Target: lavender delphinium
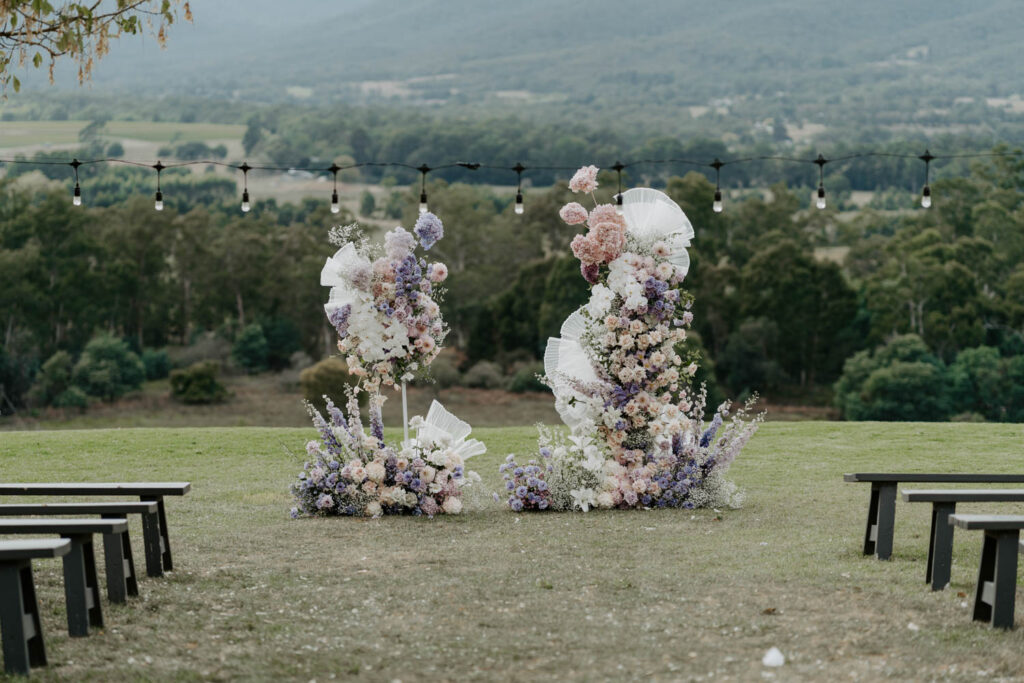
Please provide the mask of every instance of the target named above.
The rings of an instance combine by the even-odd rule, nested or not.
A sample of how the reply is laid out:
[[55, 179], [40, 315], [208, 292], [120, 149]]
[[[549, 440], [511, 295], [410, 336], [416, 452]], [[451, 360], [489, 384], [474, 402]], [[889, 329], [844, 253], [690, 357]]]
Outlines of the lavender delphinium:
[[443, 237], [443, 225], [439, 218], [434, 214], [429, 211], [420, 215], [415, 224], [414, 228], [414, 232], [425, 250], [429, 250], [435, 243]]

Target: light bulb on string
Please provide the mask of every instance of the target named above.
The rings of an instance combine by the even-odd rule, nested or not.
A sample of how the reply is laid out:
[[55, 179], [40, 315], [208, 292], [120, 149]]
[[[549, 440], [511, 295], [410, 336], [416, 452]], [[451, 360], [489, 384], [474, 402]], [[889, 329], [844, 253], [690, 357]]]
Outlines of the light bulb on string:
[[242, 212], [249, 212], [251, 208], [249, 193], [247, 187], [247, 174], [251, 167], [245, 162], [237, 168], [243, 172], [244, 184], [241, 207]]
[[925, 176], [925, 183], [922, 190], [921, 201], [921, 206], [926, 209], [931, 207], [932, 203], [930, 184], [930, 163], [935, 157], [926, 149], [925, 154], [918, 157], [920, 159], [925, 162], [926, 171]]
[[816, 205], [817, 209], [822, 210], [826, 208], [826, 197], [823, 179], [823, 169], [828, 160], [819, 153], [818, 157], [812, 162], [819, 166], [819, 186], [817, 190], [817, 194]]
[[337, 172], [342, 169], [334, 162], [328, 170], [333, 173], [333, 178], [334, 186], [331, 198], [330, 210], [332, 214], [338, 214], [340, 211], [339, 195], [337, 189]]
[[525, 210], [523, 196], [521, 186], [522, 178], [521, 178], [523, 171], [527, 169], [520, 163], [518, 161], [516, 165], [513, 169], [517, 174], [517, 190], [514, 207], [514, 213], [518, 215], [523, 215]]
[[162, 191], [161, 190], [160, 179], [162, 170], [166, 168], [159, 160], [153, 167], [157, 172], [157, 187], [155, 197], [154, 207], [156, 211], [162, 211], [164, 207]]
[[616, 204], [616, 211], [618, 215], [624, 215], [623, 202], [623, 196], [621, 186], [621, 179], [622, 171], [626, 166], [617, 160], [616, 162], [611, 168], [617, 172], [617, 192], [615, 196]]
[[422, 174], [421, 183], [421, 191], [418, 210], [420, 214], [425, 214], [429, 210], [426, 190], [425, 185], [427, 173], [432, 169], [424, 163], [416, 169]]
[[712, 208], [715, 213], [721, 213], [723, 210], [722, 194], [720, 188], [720, 168], [725, 165], [725, 164], [716, 157], [710, 165], [716, 172], [716, 187], [713, 198], [713, 203]]
[[82, 202], [81, 191], [79, 181], [78, 169], [82, 162], [81, 162], [75, 158], [69, 164], [73, 169], [74, 173], [75, 185], [73, 192], [73, 197], [72, 202], [73, 206], [81, 206]]

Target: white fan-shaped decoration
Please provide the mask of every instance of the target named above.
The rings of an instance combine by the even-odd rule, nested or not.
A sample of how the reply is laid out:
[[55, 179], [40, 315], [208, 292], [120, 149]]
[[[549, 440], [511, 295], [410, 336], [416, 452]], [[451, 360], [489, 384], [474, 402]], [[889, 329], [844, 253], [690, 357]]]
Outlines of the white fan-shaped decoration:
[[334, 257], [328, 257], [321, 273], [321, 286], [334, 286], [351, 285], [346, 275], [356, 268], [369, 267], [369, 261], [357, 253], [355, 246], [351, 243], [347, 243], [335, 253]]
[[633, 188], [623, 193], [623, 215], [630, 233], [645, 241], [654, 241], [660, 239], [667, 239], [671, 236], [683, 238], [684, 242], [681, 246], [688, 247], [695, 233], [692, 225], [678, 204], [662, 192], [649, 188]]
[[587, 321], [578, 309], [571, 314], [563, 323], [560, 330], [561, 339], [571, 341], [578, 341], [586, 331], [587, 327]]
[[451, 442], [451, 448], [465, 460], [486, 452], [486, 446], [481, 442], [475, 439], [465, 440], [471, 432], [471, 426], [465, 421], [460, 419], [442, 406], [438, 401], [434, 400], [422, 424], [417, 431], [417, 439], [426, 439], [434, 442], [443, 437], [448, 437]]
[[565, 423], [572, 428], [581, 423], [586, 417], [587, 409], [580, 403], [571, 406], [568, 399], [575, 398], [582, 401], [585, 397], [571, 387], [570, 380], [588, 383], [599, 381], [591, 362], [578, 340], [585, 324], [584, 319], [577, 311], [564, 322], [562, 329], [563, 338], [549, 338], [544, 357], [545, 372], [556, 399], [562, 398], [567, 400], [556, 402], [556, 409]]

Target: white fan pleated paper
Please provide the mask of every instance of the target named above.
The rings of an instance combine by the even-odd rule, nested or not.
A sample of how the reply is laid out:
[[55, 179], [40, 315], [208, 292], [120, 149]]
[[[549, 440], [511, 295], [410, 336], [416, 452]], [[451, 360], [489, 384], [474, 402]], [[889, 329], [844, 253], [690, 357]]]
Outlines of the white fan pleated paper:
[[328, 257], [322, 270], [320, 279], [321, 285], [331, 287], [328, 301], [325, 305], [325, 310], [328, 316], [336, 309], [348, 304], [352, 304], [358, 297], [358, 291], [351, 282], [348, 276], [357, 270], [370, 268], [370, 262], [364, 257], [359, 255], [353, 243], [348, 243], [338, 250], [333, 257]]
[[466, 421], [460, 419], [443, 407], [438, 401], [434, 400], [422, 424], [417, 430], [417, 439], [425, 438], [431, 441], [436, 441], [442, 437], [447, 436], [451, 442], [451, 448], [465, 460], [486, 452], [486, 446], [481, 442], [475, 439], [466, 439], [471, 432], [471, 426]]
[[[582, 401], [585, 397], [571, 387], [572, 380], [585, 383], [599, 382], [599, 379], [593, 368], [592, 363], [578, 340], [587, 327], [586, 319], [577, 311], [568, 317], [561, 327], [561, 338], [549, 338], [544, 357], [545, 372], [556, 398], [568, 399], [574, 397]], [[556, 403], [556, 408], [565, 423], [572, 428], [581, 423], [586, 416], [586, 409], [581, 405], [571, 406], [566, 401]]]
[[643, 242], [650, 243], [660, 240], [666, 242], [670, 250], [668, 261], [687, 272], [691, 261], [686, 250], [695, 234], [693, 226], [677, 203], [660, 191], [649, 188], [634, 188], [623, 193], [623, 216], [626, 222], [628, 231]]

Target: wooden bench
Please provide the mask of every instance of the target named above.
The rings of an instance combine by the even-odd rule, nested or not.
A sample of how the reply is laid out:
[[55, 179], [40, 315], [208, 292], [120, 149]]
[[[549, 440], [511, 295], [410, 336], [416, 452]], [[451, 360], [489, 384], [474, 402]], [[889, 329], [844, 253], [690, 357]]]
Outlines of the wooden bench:
[[[141, 501], [149, 501], [157, 503], [157, 513], [159, 544], [162, 560], [162, 570], [173, 571], [173, 564], [163, 497], [168, 496], [183, 496], [191, 490], [190, 482], [137, 482], [115, 483], [55, 483], [33, 482], [31, 483], [0, 483], [0, 495], [35, 496], [138, 496]], [[150, 547], [151, 539], [147, 537], [144, 541], [148, 549]], [[154, 575], [151, 567], [147, 564], [147, 573]]]
[[33, 540], [0, 541], [0, 626], [5, 672], [11, 675], [28, 675], [31, 667], [45, 666], [47, 662], [43, 636], [31, 565], [31, 559], [66, 556], [71, 551], [71, 541], [66, 539], [31, 539]]
[[899, 483], [987, 483], [1010, 484], [1024, 483], [1024, 474], [931, 473], [844, 473], [844, 482], [864, 482], [871, 483], [871, 492], [863, 551], [865, 555], [875, 554], [879, 560], [886, 560], [891, 557], [894, 526], [896, 493]]
[[926, 582], [931, 582], [933, 590], [942, 590], [949, 583], [952, 557], [954, 527], [948, 521], [948, 516], [955, 513], [957, 503], [986, 502], [1024, 502], [1024, 489], [938, 489], [934, 490], [903, 490], [902, 495], [904, 502], [932, 502], [932, 511], [928, 562], [926, 570]]
[[[97, 515], [105, 519], [123, 518], [132, 514], [138, 514], [142, 517], [147, 574], [157, 577], [163, 575], [159, 537], [157, 504], [153, 502], [88, 502], [84, 503], [34, 503], [0, 504], [0, 517], [11, 516], [70, 515], [79, 517]], [[138, 586], [129, 532], [127, 528], [123, 534], [104, 534], [103, 538], [107, 568], [108, 594], [112, 602], [125, 603], [127, 596], [138, 596]], [[115, 544], [120, 544], [124, 559], [124, 570], [119, 572], [108, 564], [116, 560], [116, 553], [111, 546]]]
[[961, 528], [971, 530], [983, 530], [984, 536], [973, 608], [973, 620], [987, 621], [994, 627], [1011, 629], [1014, 624], [1016, 581], [1018, 557], [1020, 546], [1020, 531], [1024, 526], [1024, 515], [998, 515], [954, 514], [949, 517], [949, 523]]
[[[87, 636], [90, 626], [102, 628], [103, 622], [93, 544], [93, 534], [122, 534], [127, 528], [127, 521], [123, 519], [71, 519], [1, 518], [0, 523], [0, 534], [58, 534], [71, 541], [71, 548], [64, 557], [63, 564], [69, 636]], [[108, 562], [108, 566], [123, 567], [123, 555], [121, 562]], [[119, 546], [115, 546], [115, 552], [119, 555]]]

